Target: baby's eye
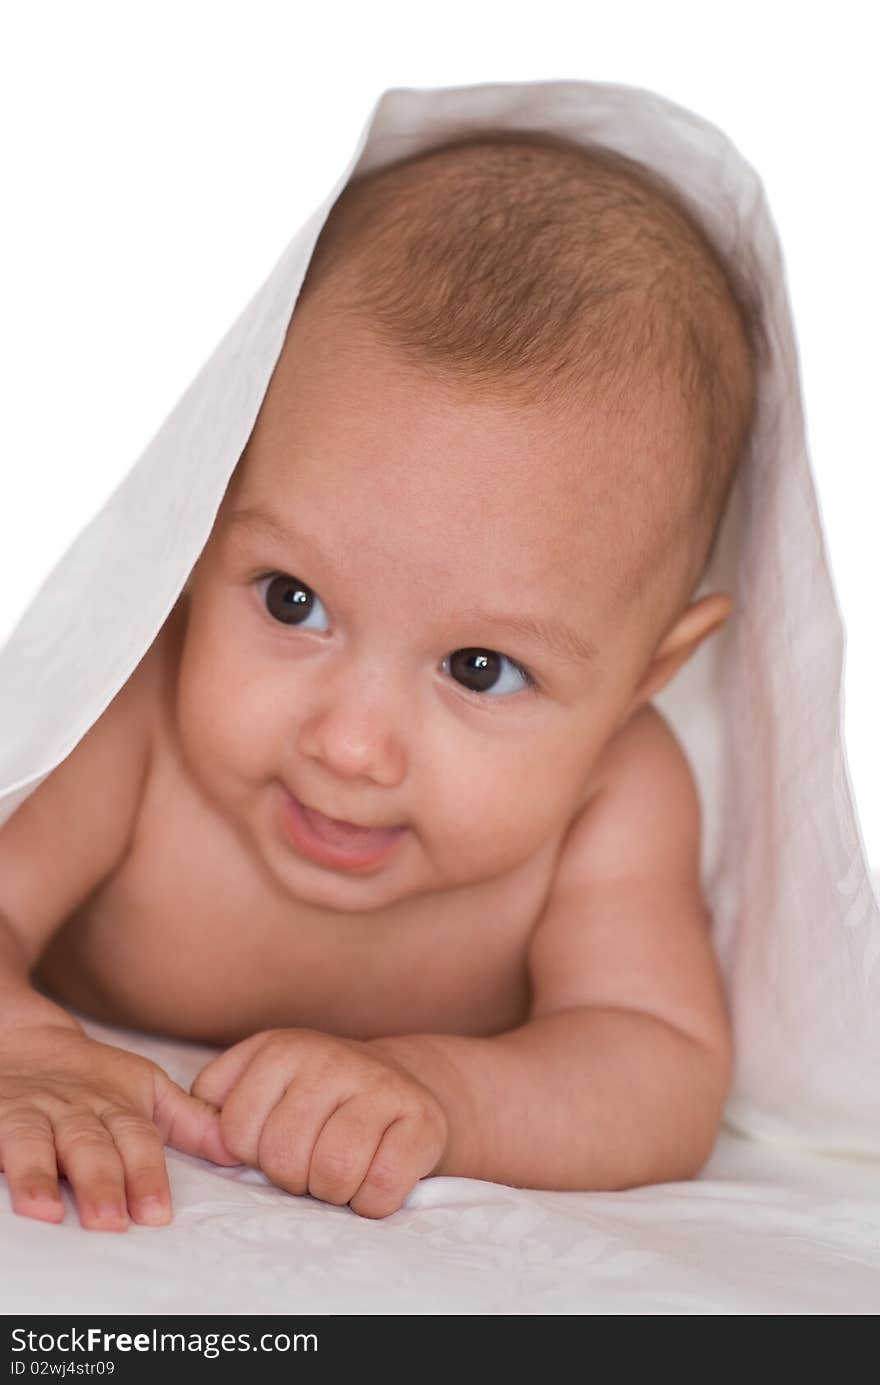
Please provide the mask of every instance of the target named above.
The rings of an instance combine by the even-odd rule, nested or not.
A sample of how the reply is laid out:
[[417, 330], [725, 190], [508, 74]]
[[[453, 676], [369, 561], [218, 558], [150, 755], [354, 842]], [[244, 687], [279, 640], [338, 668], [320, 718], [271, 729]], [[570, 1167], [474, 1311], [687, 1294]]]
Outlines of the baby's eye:
[[494, 695], [511, 693], [532, 685], [533, 681], [527, 670], [509, 657], [494, 651], [477, 648], [463, 648], [444, 658], [442, 667], [448, 669], [452, 676], [470, 691], [483, 692], [491, 690]]
[[[529, 671], [509, 657], [494, 651], [477, 648], [465, 648], [456, 651], [443, 661], [442, 667], [449, 670], [453, 677], [470, 691], [482, 693], [491, 691], [495, 696], [509, 694], [534, 685]], [[320, 611], [327, 620], [323, 604], [312, 589], [295, 577], [283, 574], [269, 574], [258, 580], [266, 584], [263, 599], [269, 613], [277, 622], [302, 628], [327, 628], [316, 623]]]
[[269, 574], [264, 594], [264, 602], [271, 616], [280, 623], [308, 628], [326, 628], [315, 624], [314, 618], [317, 611], [324, 612], [323, 604], [312, 589], [295, 577], [282, 574]]

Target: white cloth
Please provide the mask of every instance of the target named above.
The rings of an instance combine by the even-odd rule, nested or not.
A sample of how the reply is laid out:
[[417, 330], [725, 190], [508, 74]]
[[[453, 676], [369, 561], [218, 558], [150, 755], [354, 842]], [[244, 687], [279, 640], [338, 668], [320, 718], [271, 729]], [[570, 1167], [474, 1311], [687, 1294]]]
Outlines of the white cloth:
[[[222, 1168], [171, 1150], [166, 1151], [176, 1219], [166, 1228], [130, 1227], [124, 1236], [81, 1229], [65, 1184], [66, 1220], [60, 1227], [17, 1217], [0, 1199], [0, 1233], [7, 1267], [0, 1301], [4, 1314], [184, 1314], [659, 1315], [874, 1314], [880, 1305], [880, 1208], [875, 1161], [815, 1154], [753, 1141], [725, 1131], [699, 1180], [615, 1192], [565, 1193], [511, 1188], [483, 1181], [444, 1177], [422, 1180], [399, 1211], [381, 1222], [360, 1218], [349, 1209], [287, 1194], [250, 1169]], [[183, 1043], [172, 1043], [83, 1020], [93, 1036], [129, 1047], [158, 1062], [185, 1088], [215, 1050]]]
[[704, 814], [703, 876], [735, 1023], [737, 1064], [727, 1119], [749, 1134], [829, 1150], [880, 1155], [879, 1045], [880, 1041], [880, 919], [855, 812], [841, 733], [842, 625], [831, 580], [805, 440], [797, 359], [780, 247], [758, 176], [719, 129], [659, 95], [632, 87], [576, 81], [387, 90], [370, 114], [348, 164], [139, 459], [88, 526], [74, 540], [0, 649], [0, 823], [67, 756], [129, 676], [165, 621], [210, 531], [227, 482], [247, 441], [279, 353], [310, 255], [327, 213], [349, 177], [467, 130], [492, 125], [543, 129], [609, 145], [650, 165], [677, 184], [715, 242], [761, 290], [772, 351], [760, 382], [758, 416], [750, 456], [731, 497], [715, 558], [701, 589], [731, 591], [735, 613], [657, 699], [688, 753], [698, 782]]

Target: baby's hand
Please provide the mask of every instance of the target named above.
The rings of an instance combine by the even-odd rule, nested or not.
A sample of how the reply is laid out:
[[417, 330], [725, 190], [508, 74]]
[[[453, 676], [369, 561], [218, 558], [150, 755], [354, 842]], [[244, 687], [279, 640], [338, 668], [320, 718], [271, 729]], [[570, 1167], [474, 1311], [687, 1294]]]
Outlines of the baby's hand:
[[91, 1039], [79, 1030], [47, 1025], [8, 1030], [0, 1034], [0, 1162], [9, 1186], [13, 1210], [24, 1217], [53, 1222], [63, 1221], [64, 1209], [58, 1186], [59, 1173], [67, 1176], [74, 1194], [81, 1224], [86, 1229], [125, 1231], [130, 1220], [154, 1226], [171, 1221], [171, 1199], [162, 1141], [179, 1150], [226, 1164], [236, 1162], [226, 1154], [219, 1132], [218, 1112], [179, 1088], [157, 1064], [130, 1052]]
[[419, 1178], [430, 1175], [444, 1157], [448, 1136], [446, 1115], [434, 1094], [396, 1062], [360, 1042], [301, 1028], [263, 1031], [235, 1045], [209, 1063], [192, 1083], [191, 1093], [220, 1108], [220, 1130], [227, 1149], [243, 1163], [262, 1170], [274, 1184], [294, 1194], [306, 1194], [334, 1204], [348, 1204], [361, 1216], [379, 1218], [398, 1210]]

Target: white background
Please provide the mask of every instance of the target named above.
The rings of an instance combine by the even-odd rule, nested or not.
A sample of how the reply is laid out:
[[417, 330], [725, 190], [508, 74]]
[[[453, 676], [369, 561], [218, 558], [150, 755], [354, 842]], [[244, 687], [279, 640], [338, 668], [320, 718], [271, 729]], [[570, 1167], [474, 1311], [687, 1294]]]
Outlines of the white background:
[[5, 202], [0, 243], [3, 455], [0, 521], [0, 639], [6, 634], [59, 555], [143, 449], [199, 368], [348, 160], [367, 114], [384, 87], [578, 77], [652, 88], [720, 125], [760, 173], [781, 238], [801, 357], [809, 437], [839, 601], [847, 630], [846, 729], [850, 768], [870, 860], [880, 866], [880, 744], [875, 719], [880, 689], [874, 601], [880, 586], [878, 451], [878, 246], [876, 48], [871, 30], [879, 15], [873, 4], [635, 2], [391, 4], [241, 2], [19, 3], [6, 4], [0, 72]]

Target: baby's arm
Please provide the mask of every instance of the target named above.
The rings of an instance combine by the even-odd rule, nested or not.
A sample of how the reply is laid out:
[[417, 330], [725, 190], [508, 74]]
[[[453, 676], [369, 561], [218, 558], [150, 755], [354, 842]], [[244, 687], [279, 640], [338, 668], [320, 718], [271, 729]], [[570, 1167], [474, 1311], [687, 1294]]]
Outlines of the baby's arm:
[[533, 995], [529, 1021], [516, 1029], [487, 1039], [422, 1034], [376, 1039], [368, 1044], [402, 1064], [438, 1098], [448, 1119], [449, 1137], [444, 1158], [433, 1172], [549, 1189], [611, 1189], [694, 1177], [703, 1166], [715, 1142], [731, 1077], [732, 1047], [727, 1012], [699, 880], [700, 810], [689, 762], [660, 714], [651, 707], [641, 711], [621, 736], [600, 791], [571, 830], [563, 848], [551, 897], [533, 936], [529, 961]]
[[54, 1222], [64, 1217], [57, 1176], [63, 1172], [72, 1184], [82, 1225], [97, 1229], [125, 1229], [128, 1209], [141, 1222], [162, 1222], [170, 1219], [170, 1195], [162, 1148], [163, 1139], [188, 1152], [231, 1162], [222, 1150], [214, 1110], [183, 1092], [158, 1066], [134, 1054], [89, 1039], [71, 1014], [32, 988], [29, 975], [51, 935], [121, 860], [129, 844], [148, 763], [149, 735], [144, 681], [132, 678], [67, 758], [34, 791], [0, 829], [0, 1161], [16, 1213]]

